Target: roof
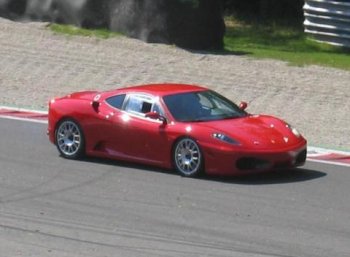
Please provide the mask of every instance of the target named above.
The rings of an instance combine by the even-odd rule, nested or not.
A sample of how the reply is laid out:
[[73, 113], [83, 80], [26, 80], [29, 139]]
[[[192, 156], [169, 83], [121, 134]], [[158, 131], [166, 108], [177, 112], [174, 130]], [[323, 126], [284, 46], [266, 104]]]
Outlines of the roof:
[[118, 89], [111, 91], [108, 92], [108, 95], [112, 95], [116, 93], [128, 93], [135, 92], [135, 93], [139, 92], [146, 93], [159, 96], [163, 96], [168, 95], [182, 93], [197, 91], [202, 91], [207, 90], [207, 88], [195, 85], [184, 84], [166, 83], [163, 83], [159, 84], [148, 84], [142, 85], [123, 88]]

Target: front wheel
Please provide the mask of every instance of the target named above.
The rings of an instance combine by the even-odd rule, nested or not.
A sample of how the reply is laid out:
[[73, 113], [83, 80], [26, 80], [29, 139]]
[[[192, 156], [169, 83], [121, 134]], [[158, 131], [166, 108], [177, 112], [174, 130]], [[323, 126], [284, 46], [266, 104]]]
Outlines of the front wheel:
[[85, 150], [84, 147], [84, 139], [83, 132], [81, 128], [77, 122], [71, 119], [65, 119], [60, 122], [56, 131], [56, 143], [58, 150], [63, 157], [69, 159], [77, 159], [83, 156]]
[[175, 143], [173, 154], [173, 159], [174, 165], [179, 174], [186, 177], [196, 177], [200, 175], [203, 171], [203, 158], [199, 146], [193, 139], [189, 138], [184, 138]]

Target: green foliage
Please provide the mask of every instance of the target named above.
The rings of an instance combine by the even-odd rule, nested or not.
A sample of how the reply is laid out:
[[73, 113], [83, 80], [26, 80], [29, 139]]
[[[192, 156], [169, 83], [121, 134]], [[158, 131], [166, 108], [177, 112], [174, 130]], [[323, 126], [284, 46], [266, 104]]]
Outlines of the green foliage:
[[290, 64], [300, 66], [313, 64], [318, 65], [327, 66], [350, 70], [350, 57], [349, 52], [339, 47], [336, 47], [321, 43], [316, 42], [307, 37], [301, 28], [297, 27], [279, 26], [275, 24], [266, 25], [252, 24], [251, 25], [239, 24], [239, 22], [228, 19], [226, 23], [228, 24], [224, 40], [225, 44], [225, 48], [227, 51], [243, 53], [258, 58], [268, 58], [277, 59], [289, 62]]
[[269, 20], [271, 21], [285, 19], [302, 22], [303, 18], [303, 10], [304, 0], [251, 0], [247, 1], [239, 0], [221, 0], [226, 14], [234, 15], [243, 19], [248, 19]]
[[120, 33], [112, 32], [106, 29], [87, 29], [81, 28], [71, 25], [53, 24], [49, 24], [49, 28], [56, 33], [61, 34], [72, 36], [78, 36], [95, 37], [105, 39], [113, 37], [121, 36], [122, 34]]

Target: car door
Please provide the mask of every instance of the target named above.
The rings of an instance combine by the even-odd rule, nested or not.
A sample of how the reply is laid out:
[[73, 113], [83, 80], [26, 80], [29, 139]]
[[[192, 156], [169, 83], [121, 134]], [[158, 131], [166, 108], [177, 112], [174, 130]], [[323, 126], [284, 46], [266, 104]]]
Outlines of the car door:
[[121, 118], [123, 121], [122, 133], [123, 137], [124, 150], [130, 158], [140, 161], [148, 163], [160, 164], [168, 161], [166, 157], [170, 156], [166, 128], [162, 121], [146, 118], [145, 114], [152, 111], [163, 112], [156, 97], [142, 94], [129, 94], [123, 108], [124, 112]]
[[121, 110], [123, 105], [126, 94], [119, 94], [114, 96], [109, 97], [103, 100], [99, 98], [94, 100], [98, 104], [94, 107], [94, 118], [87, 124], [88, 131], [90, 135], [88, 138], [91, 139], [89, 143], [89, 148], [94, 149], [94, 152], [103, 154], [104, 153], [114, 156], [119, 156], [123, 155], [123, 145], [119, 144], [116, 144], [116, 142], [120, 142], [122, 137], [118, 131], [122, 130], [122, 123], [115, 123], [116, 118], [121, 114]]

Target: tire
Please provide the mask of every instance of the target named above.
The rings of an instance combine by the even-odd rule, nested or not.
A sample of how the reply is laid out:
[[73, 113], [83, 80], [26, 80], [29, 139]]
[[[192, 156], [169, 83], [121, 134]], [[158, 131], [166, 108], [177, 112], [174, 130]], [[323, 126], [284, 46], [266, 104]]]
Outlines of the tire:
[[75, 121], [71, 119], [63, 119], [58, 125], [55, 134], [55, 139], [57, 148], [59, 152], [64, 158], [71, 159], [78, 159], [84, 156], [85, 152], [85, 141], [84, 137], [83, 132], [79, 124]]
[[188, 177], [197, 177], [203, 174], [203, 156], [199, 146], [193, 139], [186, 137], [177, 141], [174, 146], [173, 154], [173, 160], [174, 166], [176, 170], [181, 176]]

